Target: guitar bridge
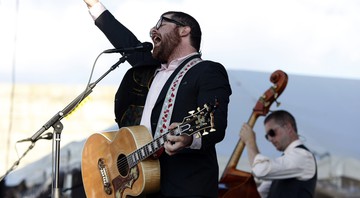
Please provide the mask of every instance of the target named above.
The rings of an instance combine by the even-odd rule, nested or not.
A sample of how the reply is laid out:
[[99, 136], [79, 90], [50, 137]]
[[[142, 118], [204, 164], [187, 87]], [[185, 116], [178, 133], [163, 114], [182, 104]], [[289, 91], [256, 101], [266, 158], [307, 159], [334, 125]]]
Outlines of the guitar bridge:
[[104, 190], [106, 194], [111, 195], [112, 193], [112, 191], [110, 183], [108, 174], [106, 169], [105, 162], [103, 158], [100, 158], [98, 161], [98, 166], [99, 170], [103, 183]]

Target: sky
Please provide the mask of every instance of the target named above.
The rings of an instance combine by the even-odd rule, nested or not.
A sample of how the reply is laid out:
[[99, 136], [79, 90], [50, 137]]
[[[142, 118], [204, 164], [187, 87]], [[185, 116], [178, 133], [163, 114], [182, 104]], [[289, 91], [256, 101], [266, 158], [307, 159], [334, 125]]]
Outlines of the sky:
[[[256, 0], [252, 1], [226, 0], [221, 1], [207, 0], [179, 0], [175, 1], [165, 0], [126, 0], [118, 1], [102, 0], [103, 4], [142, 41], [151, 41], [148, 35], [149, 29], [154, 26], [161, 14], [169, 10], [175, 10], [187, 12], [196, 18], [202, 27], [203, 37], [201, 49], [204, 59], [210, 59], [221, 63], [229, 70], [235, 69], [270, 72], [280, 69], [290, 74], [344, 78], [360, 79], [360, 25], [360, 2], [356, 0]], [[106, 38], [94, 24], [93, 20], [90, 16], [86, 4], [81, 0], [65, 0], [61, 1], [49, 0], [32, 0], [22, 1], [0, 0], [0, 82], [33, 83], [74, 83], [85, 84], [89, 79], [91, 69], [95, 63], [95, 72], [92, 82], [104, 73], [121, 57], [117, 54], [109, 54], [101, 55], [96, 63], [95, 60], [102, 51], [113, 48]], [[105, 78], [102, 83], [117, 83], [129, 66], [125, 63]]]

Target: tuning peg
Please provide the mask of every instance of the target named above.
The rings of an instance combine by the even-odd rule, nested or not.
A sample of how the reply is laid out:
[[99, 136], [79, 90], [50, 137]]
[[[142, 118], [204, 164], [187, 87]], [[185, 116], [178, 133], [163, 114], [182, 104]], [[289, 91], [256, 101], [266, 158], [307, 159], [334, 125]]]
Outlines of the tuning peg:
[[208, 111], [209, 107], [205, 102], [204, 107], [204, 109], [205, 107]]
[[202, 136], [208, 135], [210, 133], [206, 131], [205, 130], [202, 134]]
[[276, 105], [278, 108], [281, 104], [281, 102], [279, 102], [276, 100], [275, 99]]
[[192, 115], [196, 112], [193, 110], [192, 110], [188, 112], [191, 116]]
[[210, 133], [217, 131], [215, 130], [217, 129], [211, 128], [209, 132], [208, 132], [204, 130], [204, 133], [203, 131], [202, 136], [208, 135], [210, 131]]
[[200, 132], [198, 132], [195, 134], [195, 138], [200, 138], [201, 136]]

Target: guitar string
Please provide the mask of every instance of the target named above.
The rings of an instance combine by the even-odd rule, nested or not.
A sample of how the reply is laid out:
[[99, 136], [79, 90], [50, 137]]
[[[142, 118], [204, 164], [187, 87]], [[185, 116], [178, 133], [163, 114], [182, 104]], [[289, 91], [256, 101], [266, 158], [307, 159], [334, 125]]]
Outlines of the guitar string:
[[[167, 142], [166, 134], [170, 132], [171, 132], [171, 130], [165, 133], [161, 136], [157, 138], [153, 141], [147, 144], [135, 151], [131, 153], [127, 156], [121, 159], [122, 160], [117, 160], [117, 166], [121, 168], [130, 167], [130, 166], [138, 164], [138, 162], [139, 162], [145, 159], [151, 155], [150, 153], [154, 153], [163, 147], [164, 144], [166, 140]], [[130, 158], [134, 157], [135, 153], [138, 155], [138, 158], [134, 160]], [[141, 156], [140, 154], [142, 149], [143, 151], [144, 149], [145, 156]], [[153, 151], [150, 151], [146, 148], [150, 145]], [[155, 142], [157, 144], [156, 149], [154, 145]], [[162, 140], [160, 139], [164, 139], [162, 141], [163, 143], [159, 142]]]
[[[155, 153], [162, 148], [165, 142], [167, 141], [166, 134], [177, 131], [176, 130], [176, 129], [180, 129], [180, 127], [173, 129], [166, 132], [162, 135], [151, 142], [146, 144], [140, 148], [131, 153], [125, 157], [120, 159], [121, 160], [117, 160], [117, 165], [118, 169], [123, 169], [126, 167], [131, 168], [133, 167], [143, 160], [149, 157], [150, 155]], [[201, 120], [196, 115], [203, 111], [207, 108], [203, 108], [196, 113], [192, 115], [192, 119], [189, 120], [179, 125], [183, 125], [188, 124], [194, 121], [195, 120]], [[149, 151], [148, 149], [149, 145], [153, 151]], [[205, 111], [205, 117], [209, 113]], [[179, 135], [181, 131], [181, 130], [175, 135]], [[156, 145], [153, 144], [156, 143]], [[195, 130], [198, 131], [200, 130]]]

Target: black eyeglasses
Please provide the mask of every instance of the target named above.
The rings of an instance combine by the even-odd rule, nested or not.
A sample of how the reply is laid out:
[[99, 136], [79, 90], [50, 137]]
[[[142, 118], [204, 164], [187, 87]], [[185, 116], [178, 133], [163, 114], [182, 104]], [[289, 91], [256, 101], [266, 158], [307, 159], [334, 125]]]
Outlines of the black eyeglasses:
[[272, 137], [272, 138], [276, 136], [275, 130], [274, 129], [270, 129], [266, 134], [265, 137], [268, 141], [269, 140], [269, 136]]
[[157, 23], [156, 24], [155, 28], [158, 30], [161, 26], [163, 22], [163, 21], [167, 21], [168, 22], [173, 23], [179, 26], [186, 26], [186, 25], [180, 22], [173, 19], [162, 16], [161, 17]]

